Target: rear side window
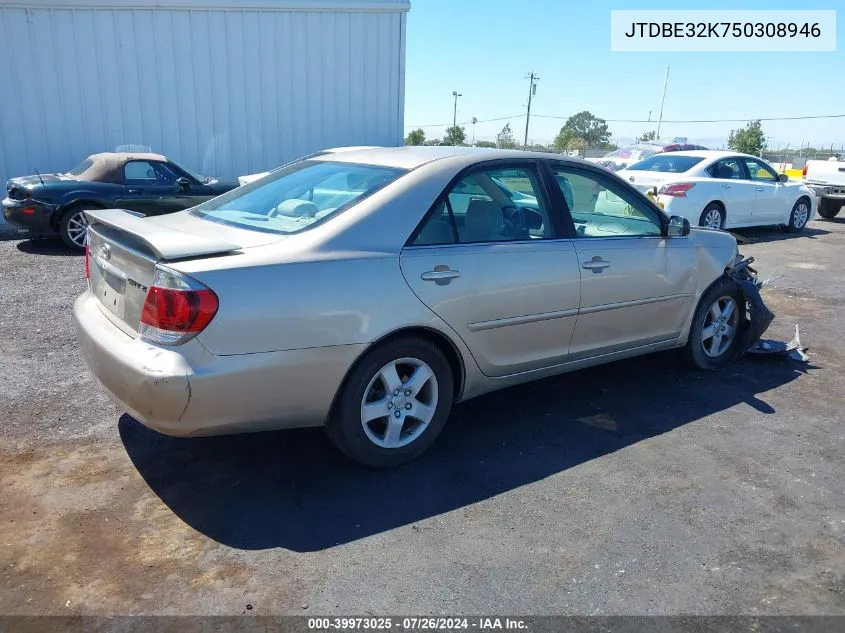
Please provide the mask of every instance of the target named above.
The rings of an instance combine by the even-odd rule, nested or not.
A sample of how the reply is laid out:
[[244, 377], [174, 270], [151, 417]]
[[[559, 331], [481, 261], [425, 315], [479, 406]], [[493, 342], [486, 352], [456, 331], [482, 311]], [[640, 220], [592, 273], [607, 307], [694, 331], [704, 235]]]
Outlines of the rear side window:
[[403, 175], [405, 170], [395, 168], [351, 163], [303, 160], [273, 172], [267, 176], [195, 207], [191, 213], [204, 219], [231, 226], [265, 232], [287, 234], [299, 232], [350, 207]]
[[680, 156], [670, 153], [666, 154], [658, 154], [636, 163], [628, 168], [629, 170], [658, 172], [665, 173], [684, 173], [699, 163], [704, 159], [698, 157]]
[[470, 172], [446, 191], [412, 241], [415, 246], [441, 245], [459, 243], [479, 243], [543, 239], [549, 239], [555, 237], [553, 224], [534, 167], [507, 167], [482, 169]]

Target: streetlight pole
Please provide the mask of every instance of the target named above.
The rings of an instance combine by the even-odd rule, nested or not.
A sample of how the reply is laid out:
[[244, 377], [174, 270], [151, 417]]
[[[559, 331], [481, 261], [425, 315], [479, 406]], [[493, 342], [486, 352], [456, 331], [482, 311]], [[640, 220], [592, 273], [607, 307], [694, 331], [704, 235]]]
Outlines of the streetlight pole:
[[524, 144], [523, 149], [526, 150], [527, 146], [528, 135], [532, 98], [536, 91], [536, 83], [539, 79], [532, 70], [532, 72], [524, 78], [530, 79], [528, 98], [526, 120], [524, 140]]
[[462, 97], [462, 94], [454, 90], [452, 94], [454, 97], [453, 122], [453, 128], [456, 127], [456, 119], [457, 103], [458, 97]]

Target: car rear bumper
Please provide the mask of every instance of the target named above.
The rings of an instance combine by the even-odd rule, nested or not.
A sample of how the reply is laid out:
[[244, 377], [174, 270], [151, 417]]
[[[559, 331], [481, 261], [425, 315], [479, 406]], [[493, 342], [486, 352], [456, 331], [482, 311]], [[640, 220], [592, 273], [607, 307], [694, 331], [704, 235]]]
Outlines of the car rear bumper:
[[74, 318], [80, 349], [91, 372], [113, 399], [131, 415], [150, 428], [167, 435], [182, 436], [211, 435], [319, 425], [324, 424], [335, 396], [349, 368], [366, 346], [362, 345], [334, 346], [266, 353], [222, 356], [211, 354], [195, 339], [171, 348], [149, 344], [126, 334], [111, 322], [99, 307], [97, 299], [86, 291], [74, 303]]
[[30, 200], [23, 201], [6, 198], [2, 200], [3, 215], [6, 221], [39, 233], [50, 233], [54, 231], [51, 222], [55, 207], [51, 205]]
[[845, 185], [826, 185], [809, 184], [805, 185], [819, 198], [831, 198], [845, 201]]

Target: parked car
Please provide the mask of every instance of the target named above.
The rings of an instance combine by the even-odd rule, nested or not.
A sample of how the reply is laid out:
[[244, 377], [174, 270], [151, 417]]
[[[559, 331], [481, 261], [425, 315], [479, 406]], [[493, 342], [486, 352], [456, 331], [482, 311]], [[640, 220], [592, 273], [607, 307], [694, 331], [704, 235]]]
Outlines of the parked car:
[[694, 225], [720, 229], [767, 225], [780, 225], [791, 231], [800, 231], [815, 217], [816, 201], [812, 191], [800, 181], [790, 181], [785, 174], [780, 174], [768, 163], [760, 158], [749, 155], [720, 151], [691, 151], [658, 154], [637, 163], [624, 170], [617, 172], [618, 176], [644, 192], [656, 189], [657, 204], [669, 213], [686, 218]]
[[706, 147], [685, 142], [663, 141], [646, 141], [624, 146], [612, 151], [592, 161], [612, 171], [619, 171], [637, 162], [659, 153], [696, 150], [708, 150]]
[[550, 154], [457, 147], [399, 147], [311, 156], [187, 211], [143, 219], [121, 210], [88, 210], [90, 236], [86, 262], [89, 289], [74, 302], [79, 344], [89, 368], [120, 406], [149, 427], [168, 435], [189, 436], [325, 425], [333, 442], [349, 457], [372, 466], [396, 465], [419, 455], [436, 440], [454, 403], [522, 382], [658, 350], [681, 348], [692, 365], [710, 370], [725, 365], [737, 351], [746, 322], [745, 301], [738, 285], [725, 275], [738, 259], [736, 240], [729, 233], [689, 228], [686, 219], [668, 216], [637, 189], [593, 164]]
[[5, 220], [42, 235], [58, 233], [68, 246], [80, 250], [84, 248], [87, 221], [83, 210], [96, 208], [119, 207], [146, 215], [155, 215], [177, 211], [190, 207], [234, 188], [238, 184], [204, 177], [180, 166], [161, 155], [150, 153], [99, 153], [88, 157], [68, 172], [61, 174], [40, 174], [13, 178], [6, 183], [8, 195], [2, 202]]
[[818, 214], [827, 219], [834, 218], [845, 204], [845, 163], [835, 156], [825, 161], [819, 160], [808, 160], [803, 169], [803, 175], [805, 183], [818, 199]]

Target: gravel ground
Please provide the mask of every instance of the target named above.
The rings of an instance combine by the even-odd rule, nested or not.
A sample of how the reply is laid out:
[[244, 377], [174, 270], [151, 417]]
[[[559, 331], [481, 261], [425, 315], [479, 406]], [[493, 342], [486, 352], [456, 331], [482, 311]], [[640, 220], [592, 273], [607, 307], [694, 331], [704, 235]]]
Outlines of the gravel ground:
[[845, 614], [845, 456], [842, 427], [845, 276], [842, 269], [845, 221], [815, 222], [799, 237], [768, 229], [745, 233], [757, 242], [741, 249], [756, 257], [763, 276], [779, 275], [763, 294], [778, 316], [769, 333], [789, 339], [797, 322], [812, 363], [743, 360], [722, 373], [706, 374], [683, 370], [670, 353], [635, 359], [502, 391], [459, 406], [437, 445], [420, 460], [393, 472], [360, 469], [339, 456], [319, 429], [183, 441], [158, 435], [123, 415], [92, 382], [76, 349], [70, 316], [71, 301], [84, 287], [83, 260], [50, 240], [29, 241], [0, 234], [0, 485], [0, 614], [241, 614], [308, 614], [337, 613], [729, 614]]

